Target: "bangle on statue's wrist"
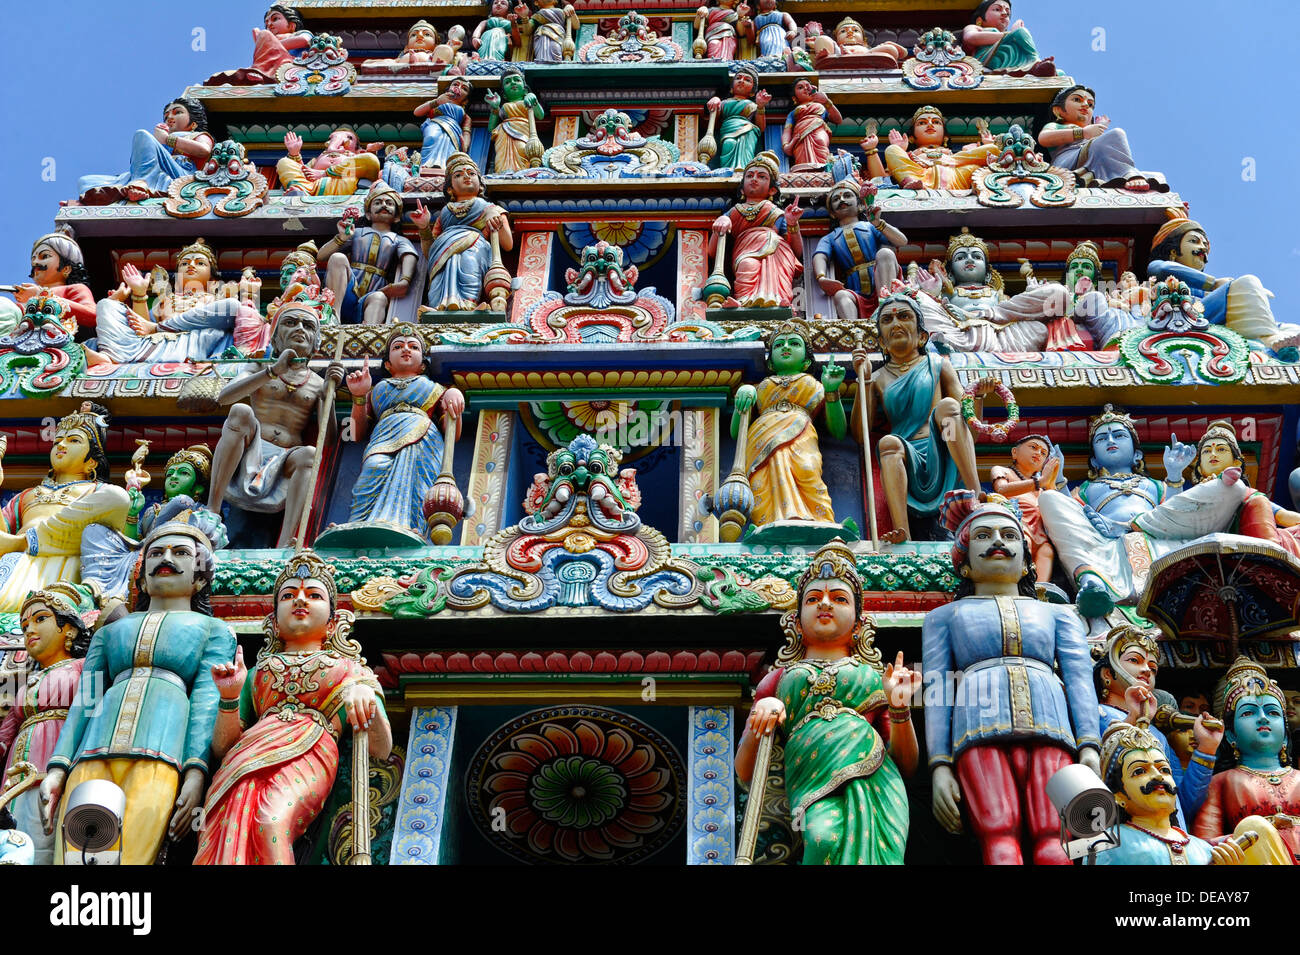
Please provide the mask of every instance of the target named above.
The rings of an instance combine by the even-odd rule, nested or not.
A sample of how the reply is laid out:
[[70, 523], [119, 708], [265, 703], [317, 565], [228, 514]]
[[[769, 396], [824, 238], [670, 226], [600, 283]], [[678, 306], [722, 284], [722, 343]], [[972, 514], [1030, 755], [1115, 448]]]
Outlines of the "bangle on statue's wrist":
[[228, 712], [237, 713], [240, 707], [240, 701], [237, 696], [236, 698], [228, 700], [224, 698], [219, 699], [218, 709], [223, 712]]
[[898, 723], [910, 722], [911, 718], [911, 711], [909, 707], [895, 707], [891, 705], [889, 708], [889, 717], [891, 722]]

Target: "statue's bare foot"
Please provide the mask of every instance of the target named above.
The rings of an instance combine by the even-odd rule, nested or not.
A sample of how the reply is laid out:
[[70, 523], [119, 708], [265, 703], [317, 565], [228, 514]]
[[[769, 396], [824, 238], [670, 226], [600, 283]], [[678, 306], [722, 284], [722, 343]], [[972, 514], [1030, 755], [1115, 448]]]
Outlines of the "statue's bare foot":
[[909, 538], [907, 532], [900, 528], [894, 528], [881, 535], [880, 539], [882, 543], [897, 544], [905, 543]]
[[1143, 177], [1139, 176], [1128, 179], [1126, 182], [1124, 188], [1129, 191], [1140, 192], [1146, 192], [1150, 190], [1150, 183]]
[[133, 202], [140, 202], [149, 197], [150, 191], [146, 184], [141, 181], [133, 181], [124, 188], [123, 193], [126, 199]]

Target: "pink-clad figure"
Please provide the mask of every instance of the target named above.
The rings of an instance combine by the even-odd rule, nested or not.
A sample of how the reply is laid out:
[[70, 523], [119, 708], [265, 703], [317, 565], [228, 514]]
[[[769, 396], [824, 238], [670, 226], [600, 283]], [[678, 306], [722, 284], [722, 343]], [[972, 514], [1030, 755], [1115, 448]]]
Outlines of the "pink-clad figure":
[[794, 93], [795, 109], [789, 113], [782, 131], [782, 149], [793, 159], [793, 170], [820, 170], [830, 160], [831, 124], [839, 125], [844, 120], [838, 108], [808, 79], [801, 79], [795, 84]]
[[255, 85], [275, 82], [278, 69], [284, 64], [293, 62], [296, 51], [306, 50], [313, 38], [313, 33], [304, 29], [304, 21], [296, 9], [286, 4], [273, 3], [264, 15], [264, 29], [253, 29], [254, 53], [252, 66], [216, 73], [205, 81], [204, 85]]
[[802, 271], [803, 245], [798, 222], [804, 212], [796, 200], [783, 211], [772, 200], [779, 195], [778, 184], [779, 168], [777, 156], [765, 150], [745, 165], [741, 188], [744, 199], [713, 223], [708, 252], [714, 254], [719, 236], [731, 235], [734, 240], [733, 266], [734, 272], [733, 294], [723, 302], [726, 307], [789, 307], [792, 302], [794, 277]]

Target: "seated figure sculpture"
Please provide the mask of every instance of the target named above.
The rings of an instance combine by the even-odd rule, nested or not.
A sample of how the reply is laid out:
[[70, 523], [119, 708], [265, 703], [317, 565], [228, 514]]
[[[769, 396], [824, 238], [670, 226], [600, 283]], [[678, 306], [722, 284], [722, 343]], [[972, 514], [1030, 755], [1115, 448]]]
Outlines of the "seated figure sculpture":
[[1052, 111], [1057, 120], [1043, 125], [1038, 137], [1039, 144], [1049, 151], [1052, 166], [1073, 171], [1081, 185], [1120, 186], [1133, 192], [1145, 192], [1151, 189], [1153, 179], [1159, 185], [1163, 185], [1158, 176], [1141, 172], [1136, 168], [1124, 129], [1111, 126], [1107, 116], [1094, 117], [1095, 91], [1077, 83], [1059, 92], [1052, 102]]
[[60, 299], [64, 305], [62, 317], [66, 331], [74, 335], [79, 327], [94, 328], [96, 309], [93, 295], [88, 285], [89, 277], [84, 264], [84, 257], [79, 245], [71, 236], [63, 232], [54, 232], [40, 237], [32, 244], [30, 277], [31, 281], [14, 285], [14, 301], [0, 298], [0, 332], [7, 331], [17, 324], [27, 303], [38, 295]]
[[341, 127], [331, 133], [322, 152], [308, 163], [304, 161], [301, 154], [303, 143], [302, 137], [293, 132], [285, 134], [284, 141], [288, 154], [277, 162], [276, 170], [280, 185], [287, 195], [322, 196], [350, 196], [368, 187], [381, 176], [381, 164], [376, 154], [383, 147], [383, 143], [371, 143], [361, 150], [359, 137], [351, 128]]
[[254, 49], [253, 66], [214, 74], [203, 85], [256, 85], [277, 82], [277, 70], [283, 65], [294, 61], [296, 51], [306, 50], [313, 38], [313, 34], [305, 29], [302, 17], [294, 7], [279, 3], [272, 3], [264, 14], [264, 29], [253, 29]]
[[819, 25], [810, 24], [808, 32], [810, 49], [814, 56], [818, 68], [831, 70], [848, 68], [863, 69], [895, 69], [908, 55], [907, 49], [896, 42], [888, 41], [873, 45], [866, 44], [864, 28], [861, 23], [852, 17], [846, 17], [835, 26], [832, 40], [821, 32]]
[[1067, 313], [1081, 330], [1088, 332], [1095, 350], [1110, 350], [1117, 347], [1120, 337], [1131, 328], [1143, 326], [1143, 320], [1126, 304], [1122, 291], [1109, 296], [1099, 290], [1102, 265], [1099, 249], [1095, 243], [1085, 240], [1076, 245], [1065, 261], [1065, 285], [1069, 298]]
[[1016, 502], [1020, 512], [1038, 581], [1044, 585], [1051, 581], [1055, 552], [1043, 526], [1037, 500], [1043, 490], [1049, 488], [1065, 489], [1067, 485], [1063, 473], [1063, 455], [1045, 434], [1031, 433], [1020, 438], [1012, 445], [1010, 465], [994, 465], [989, 472], [993, 491]]
[[449, 28], [446, 43], [440, 41], [437, 29], [425, 20], [420, 20], [409, 29], [405, 45], [401, 53], [393, 57], [367, 59], [362, 61], [358, 68], [359, 73], [443, 72], [449, 68], [459, 67], [465, 57], [459, 51], [465, 40], [465, 29], [459, 25]]
[[327, 264], [325, 284], [332, 290], [341, 320], [349, 323], [381, 324], [385, 321], [390, 301], [408, 295], [419, 256], [412, 242], [394, 229], [400, 222], [402, 208], [401, 195], [384, 181], [373, 184], [364, 200], [364, 211], [370, 223], [358, 227], [347, 217], [339, 221], [337, 235], [321, 246], [317, 260]]
[[[903, 233], [883, 220], [879, 207], [870, 202], [870, 192], [864, 197], [862, 186], [857, 179], [847, 178], [833, 185], [826, 197], [827, 210], [837, 225], [818, 242], [814, 254], [814, 276], [822, 290], [831, 298], [837, 318], [844, 322], [869, 318], [874, 311], [882, 289], [891, 289], [899, 276], [899, 264], [893, 248], [906, 245], [907, 239]], [[833, 262], [837, 278], [829, 278], [827, 269]], [[865, 221], [862, 216], [864, 203], [867, 207]]]
[[[415, 107], [414, 114], [422, 119], [422, 143], [420, 151], [421, 167], [444, 169], [451, 154], [468, 151], [471, 138], [471, 122], [467, 109], [470, 87], [466, 80], [458, 79], [452, 81], [447, 90], [434, 99]], [[389, 182], [400, 190], [401, 184]]]
[[228, 538], [221, 518], [199, 502], [206, 492], [211, 470], [212, 452], [205, 443], [187, 447], [175, 453], [167, 460], [164, 471], [164, 495], [162, 503], [146, 505], [143, 493], [138, 487], [128, 487], [131, 504], [126, 520], [125, 535], [135, 541], [147, 537], [153, 528], [173, 520], [183, 520], [203, 531], [215, 550], [227, 546]]
[[128, 171], [117, 175], [91, 175], [80, 177], [78, 188], [81, 203], [87, 205], [105, 205], [123, 199], [137, 202], [150, 197], [164, 195], [174, 180], [194, 173], [211, 155], [215, 142], [208, 128], [206, 108], [194, 97], [180, 97], [169, 102], [164, 109], [164, 120], [151, 130], [137, 130], [133, 137]]
[[[955, 153], [947, 147], [946, 121], [942, 112], [934, 106], [919, 107], [907, 123], [915, 148], [908, 151], [908, 136], [896, 129], [890, 129], [885, 155], [885, 165], [893, 178], [903, 189], [970, 190], [975, 170], [986, 166], [989, 158], [998, 156], [1000, 148], [989, 134], [982, 134], [980, 144], [971, 143]], [[869, 160], [876, 154], [874, 141], [869, 152]]]
[[764, 151], [745, 165], [741, 186], [742, 200], [713, 222], [707, 254], [714, 255], [718, 236], [729, 235], [734, 241], [732, 257], [734, 276], [732, 295], [723, 302], [728, 307], [789, 307], [792, 301], [794, 277], [802, 271], [803, 246], [799, 224], [803, 211], [797, 200], [782, 210], [772, 201], [779, 196], [779, 164], [774, 153]]
[[982, 0], [974, 11], [971, 22], [962, 30], [961, 43], [966, 52], [982, 63], [985, 70], [1048, 77], [1055, 76], [1057, 71], [1052, 57], [1040, 59], [1032, 37], [1022, 20], [1011, 21], [1011, 0]]

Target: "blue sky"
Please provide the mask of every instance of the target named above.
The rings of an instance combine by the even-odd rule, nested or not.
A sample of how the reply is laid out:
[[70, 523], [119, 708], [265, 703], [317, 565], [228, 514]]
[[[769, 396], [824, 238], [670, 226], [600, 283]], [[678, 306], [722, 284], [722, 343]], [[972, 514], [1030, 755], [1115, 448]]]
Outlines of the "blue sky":
[[[1127, 130], [1139, 166], [1163, 171], [1210, 233], [1213, 246], [1209, 269], [1216, 275], [1258, 274], [1277, 295], [1278, 319], [1296, 321], [1300, 296], [1293, 287], [1300, 263], [1294, 184], [1300, 162], [1300, 142], [1288, 89], [1300, 9], [1282, 0], [1259, 0], [1233, 5], [1203, 0], [1105, 0], [1071, 5], [1057, 0], [1016, 0], [1013, 16], [1024, 18], [1043, 55], [1054, 55], [1061, 69], [1098, 90], [1098, 109]], [[251, 58], [250, 30], [261, 22], [264, 0], [64, 0], [58, 3], [5, 4], [6, 66], [10, 77], [0, 103], [5, 145], [0, 148], [0, 182], [5, 183], [5, 228], [0, 236], [0, 282], [19, 282], [26, 271], [31, 240], [50, 228], [60, 200], [72, 197], [80, 175], [124, 170], [131, 131], [158, 123], [164, 102], [216, 70], [247, 65]], [[1243, 161], [1253, 158], [1254, 181], [1243, 181]], [[54, 182], [42, 180], [48, 159], [54, 159]]]

